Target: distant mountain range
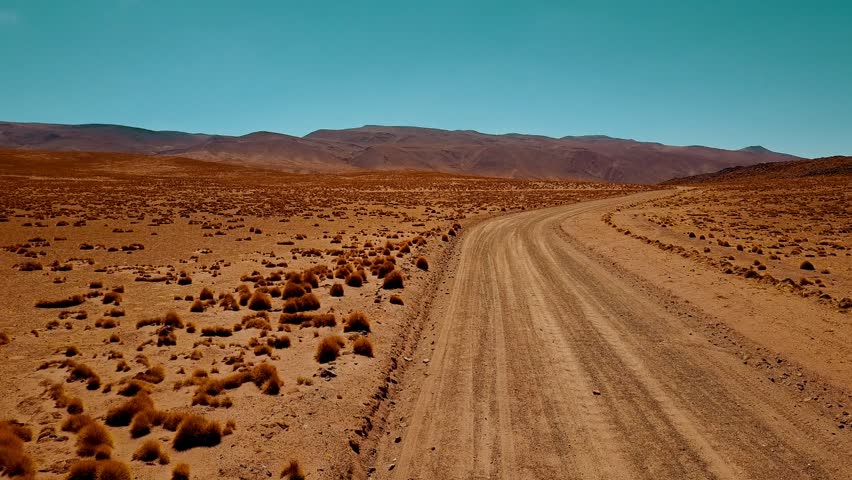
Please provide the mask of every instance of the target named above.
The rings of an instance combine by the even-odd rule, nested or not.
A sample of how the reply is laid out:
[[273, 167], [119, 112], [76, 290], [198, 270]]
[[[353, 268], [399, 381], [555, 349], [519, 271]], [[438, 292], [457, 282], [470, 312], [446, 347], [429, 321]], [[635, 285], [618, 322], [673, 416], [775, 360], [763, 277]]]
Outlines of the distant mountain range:
[[669, 180], [664, 184], [681, 185], [709, 184], [718, 183], [741, 183], [812, 177], [847, 177], [852, 180], [852, 157], [840, 156], [775, 163], [764, 163], [750, 166], [726, 168], [717, 172]]
[[635, 183], [657, 183], [668, 179], [714, 172], [728, 167], [794, 160], [799, 157], [773, 152], [757, 145], [734, 151], [700, 146], [681, 147], [602, 136], [568, 136], [560, 138], [519, 134], [491, 135], [468, 130], [456, 131], [414, 127], [372, 126], [340, 130], [319, 130], [302, 137], [266, 132], [257, 132], [239, 137], [169, 131], [155, 131], [125, 126], [100, 124], [72, 125], [0, 122], [0, 147], [35, 150], [112, 152], [178, 156], [300, 173], [350, 173], [375, 170], [414, 170], [485, 176], [544, 179], [575, 179]]

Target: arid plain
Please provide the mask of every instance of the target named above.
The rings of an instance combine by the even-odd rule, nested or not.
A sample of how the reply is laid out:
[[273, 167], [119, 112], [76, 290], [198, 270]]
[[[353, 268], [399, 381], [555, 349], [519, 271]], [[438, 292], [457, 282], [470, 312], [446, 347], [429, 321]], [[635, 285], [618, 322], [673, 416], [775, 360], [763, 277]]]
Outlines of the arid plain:
[[5, 151], [2, 156], [2, 287], [8, 297], [2, 312], [2, 395], [0, 407], [9, 429], [25, 428], [28, 441], [18, 445], [19, 470], [4, 462], [8, 471], [41, 478], [63, 478], [71, 472], [128, 466], [134, 478], [166, 478], [185, 463], [192, 478], [258, 478], [306, 473], [310, 479], [369, 475], [368, 458], [374, 457], [374, 428], [418, 338], [438, 280], [448, 269], [459, 238], [469, 225], [510, 212], [621, 195], [648, 188], [587, 183], [499, 180], [431, 174], [376, 173], [347, 176], [301, 176], [190, 160], [129, 155]]
[[0, 464], [12, 478], [237, 478], [849, 478], [852, 468], [841, 456], [852, 449], [852, 320], [852, 239], [848, 175], [659, 186], [505, 179], [392, 172], [308, 176], [165, 156], [8, 150], [0, 153], [0, 266], [5, 300], [0, 308], [0, 412]]

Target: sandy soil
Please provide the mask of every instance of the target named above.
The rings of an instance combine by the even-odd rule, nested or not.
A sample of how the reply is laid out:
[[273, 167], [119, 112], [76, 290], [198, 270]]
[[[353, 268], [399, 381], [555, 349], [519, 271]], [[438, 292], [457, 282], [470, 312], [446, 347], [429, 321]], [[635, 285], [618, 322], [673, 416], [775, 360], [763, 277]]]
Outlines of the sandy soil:
[[[128, 465], [134, 479], [168, 478], [175, 465], [188, 463], [192, 478], [275, 478], [294, 459], [308, 478], [366, 477], [373, 458], [372, 428], [393, 405], [386, 400], [416, 343], [439, 279], [448, 271], [457, 237], [472, 224], [505, 213], [630, 193], [638, 188], [580, 183], [488, 180], [438, 175], [389, 174], [342, 177], [303, 177], [163, 158], [140, 168], [139, 157], [79, 154], [70, 165], [60, 154], [28, 153], [24, 162], [4, 157], [4, 175], [0, 176], [0, 288], [5, 293], [1, 311], [0, 418], [21, 423], [33, 433], [20, 454], [33, 462], [37, 478], [64, 478], [80, 459], [95, 454]], [[191, 432], [190, 414], [224, 432], [207, 446], [177, 448], [182, 429]], [[314, 295], [319, 305], [291, 303], [301, 317], [287, 315], [284, 294], [291, 283], [307, 291], [295, 300]], [[340, 357], [320, 364], [316, 356], [321, 341], [341, 335]], [[369, 319], [370, 331], [346, 331], [346, 319], [357, 310]], [[133, 459], [145, 442], [156, 441], [165, 454], [159, 459]], [[106, 432], [88, 453], [80, 449], [85, 430]], [[404, 288], [384, 289], [384, 269], [400, 272]], [[133, 399], [144, 405], [122, 417], [117, 409]], [[373, 356], [357, 354], [356, 341], [371, 343]], [[347, 277], [363, 269], [362, 287], [351, 286]], [[37, 307], [38, 302], [66, 300], [70, 304]], [[343, 297], [331, 296], [333, 284], [343, 284]], [[420, 256], [428, 260], [428, 271], [415, 264]], [[87, 427], [74, 430], [70, 417]], [[226, 308], [231, 295], [238, 309]], [[252, 294], [259, 299], [250, 309]]]
[[374, 463], [376, 478], [851, 478], [852, 466], [841, 459], [851, 450], [849, 402], [852, 385], [849, 317], [830, 302], [818, 303], [769, 283], [725, 274], [715, 266], [625, 231], [616, 223], [629, 215], [631, 205], [668, 205], [678, 199], [674, 190], [514, 214], [482, 222], [466, 231], [455, 259], [455, 274], [448, 274], [424, 324], [424, 335], [399, 387], [390, 392], [396, 407], [370, 436], [379, 449]]

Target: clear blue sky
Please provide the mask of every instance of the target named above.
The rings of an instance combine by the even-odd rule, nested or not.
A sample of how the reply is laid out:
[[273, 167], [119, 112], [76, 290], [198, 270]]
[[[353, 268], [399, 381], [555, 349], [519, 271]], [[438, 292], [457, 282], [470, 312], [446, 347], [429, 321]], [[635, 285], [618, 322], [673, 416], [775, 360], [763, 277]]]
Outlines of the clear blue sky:
[[515, 132], [551, 135], [602, 134], [681, 145], [702, 144], [733, 149], [755, 144], [808, 157], [852, 152], [852, 1], [637, 1], [462, 1], [403, 0], [317, 1], [0, 0], [0, 120], [68, 123], [117, 123], [151, 128], [227, 134], [266, 130], [302, 135], [318, 128], [345, 128], [367, 124], [412, 125], [500, 133]]

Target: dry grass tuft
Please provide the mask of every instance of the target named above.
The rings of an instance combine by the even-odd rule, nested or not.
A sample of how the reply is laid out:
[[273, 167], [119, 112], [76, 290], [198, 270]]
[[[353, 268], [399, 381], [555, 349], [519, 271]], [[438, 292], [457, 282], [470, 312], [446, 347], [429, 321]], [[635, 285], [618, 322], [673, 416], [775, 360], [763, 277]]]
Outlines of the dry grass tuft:
[[283, 383], [278, 374], [276, 367], [267, 363], [262, 363], [253, 368], [251, 375], [251, 379], [256, 386], [258, 386], [264, 394], [276, 395], [278, 394]]
[[188, 464], [184, 463], [180, 463], [175, 466], [172, 472], [171, 480], [190, 480], [190, 468]]
[[307, 293], [303, 287], [299, 284], [292, 281], [288, 281], [285, 285], [282, 294], [283, 299], [297, 298], [302, 296]]
[[402, 274], [397, 270], [393, 270], [385, 276], [382, 287], [385, 289], [399, 289], [404, 287], [404, 283]]
[[283, 309], [285, 312], [292, 313], [315, 310], [319, 309], [321, 305], [319, 299], [311, 292], [300, 297], [288, 299], [285, 303]]
[[291, 460], [284, 468], [281, 473], [280, 478], [288, 480], [305, 480], [305, 475], [299, 464], [297, 460]]
[[361, 272], [356, 271], [346, 276], [345, 281], [346, 285], [352, 287], [361, 287], [364, 282], [364, 278]]
[[416, 261], [416, 267], [422, 270], [427, 271], [428, 271], [429, 267], [429, 265], [428, 260], [424, 257], [420, 256]]
[[801, 263], [800, 267], [801, 268], [799, 269], [812, 271], [816, 269], [815, 268], [813, 264], [809, 261], [806, 260]]
[[402, 298], [398, 295], [392, 295], [389, 300], [390, 303], [396, 305], [404, 305], [404, 302]]
[[173, 442], [173, 446], [176, 450], [181, 451], [197, 447], [211, 447], [219, 444], [221, 440], [221, 429], [218, 423], [197, 415], [189, 415], [183, 419], [179, 425]]
[[93, 421], [83, 426], [78, 432], [77, 437], [77, 454], [84, 457], [91, 456], [98, 458], [109, 458], [111, 450], [114, 444], [112, 438], [108, 429], [99, 423]]
[[113, 427], [128, 426], [131, 422], [134, 416], [138, 413], [147, 410], [154, 410], [154, 403], [145, 391], [141, 391], [135, 396], [120, 404], [113, 407], [108, 410], [105, 419], [106, 424]]
[[66, 480], [131, 480], [132, 476], [129, 467], [121, 462], [113, 460], [81, 460], [72, 465]]
[[340, 297], [344, 296], [344, 290], [343, 285], [339, 283], [334, 283], [331, 287], [329, 292], [331, 297]]
[[371, 342], [368, 338], [364, 336], [358, 335], [355, 339], [353, 343], [353, 352], [358, 355], [360, 355], [372, 358], [373, 356], [373, 347]]
[[354, 311], [347, 316], [344, 323], [344, 332], [370, 332], [370, 323], [365, 314], [360, 311]]
[[24, 449], [24, 442], [31, 441], [32, 435], [28, 428], [14, 421], [2, 420], [0, 423], [0, 475], [7, 476], [11, 478], [33, 479], [36, 471], [35, 463]]
[[256, 290], [252, 295], [248, 302], [248, 308], [255, 311], [261, 311], [270, 310], [272, 307], [272, 299], [269, 295], [258, 290]]
[[166, 452], [162, 448], [159, 442], [150, 438], [142, 444], [133, 454], [132, 459], [145, 462], [153, 462], [158, 460], [160, 464], [164, 465], [169, 463], [169, 458]]
[[43, 300], [36, 303], [35, 308], [67, 308], [79, 305], [85, 302], [85, 298], [81, 295], [74, 295], [65, 299], [50, 301]]
[[341, 347], [345, 345], [345, 341], [340, 335], [330, 335], [321, 339], [317, 347], [317, 350], [315, 356], [316, 361], [320, 363], [326, 363], [334, 360], [338, 357]]

